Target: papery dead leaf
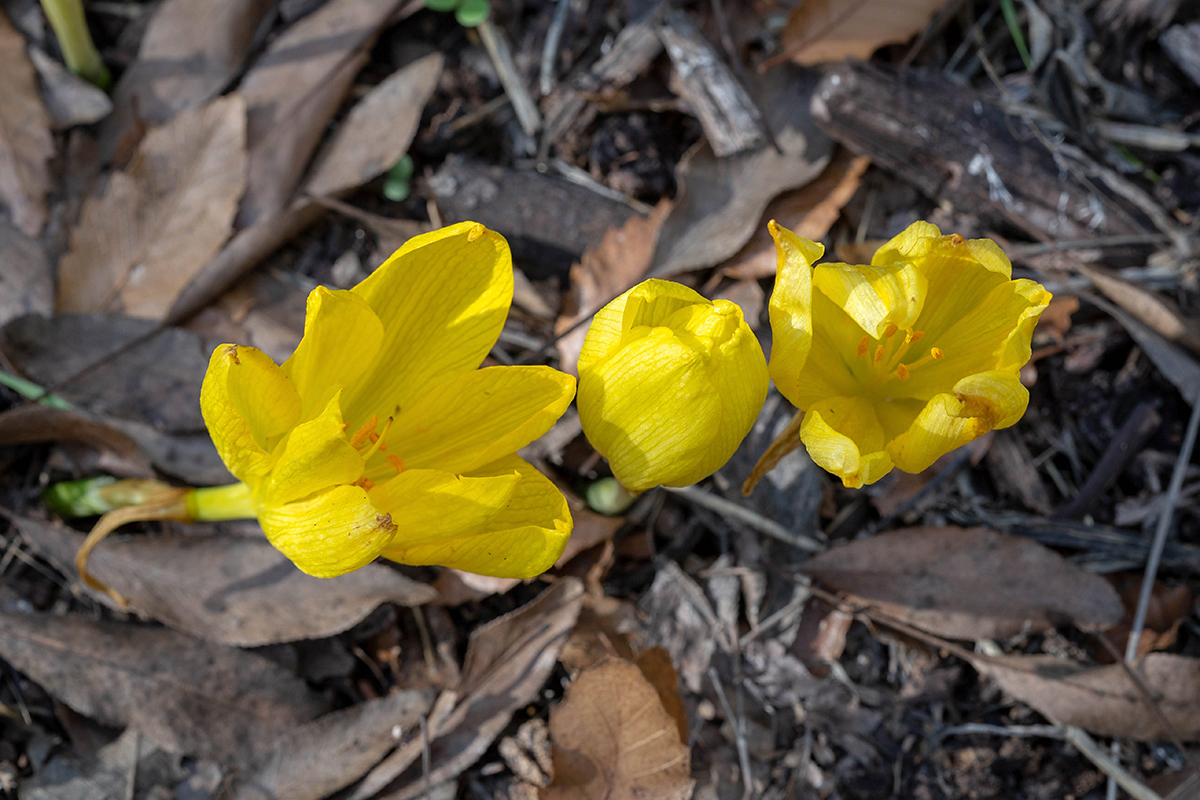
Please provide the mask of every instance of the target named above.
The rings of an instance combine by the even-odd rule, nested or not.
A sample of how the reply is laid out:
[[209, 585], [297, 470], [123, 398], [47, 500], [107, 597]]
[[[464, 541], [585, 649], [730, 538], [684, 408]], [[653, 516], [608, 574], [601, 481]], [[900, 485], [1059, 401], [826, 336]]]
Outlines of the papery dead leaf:
[[682, 159], [675, 173], [679, 187], [672, 210], [662, 226], [649, 275], [662, 277], [719, 264], [737, 253], [752, 236], [769, 202], [780, 193], [801, 187], [818, 177], [831, 158], [834, 142], [818, 128], [809, 111], [809, 99], [816, 86], [816, 74], [787, 65], [773, 70], [751, 88], [765, 114], [776, 144], [718, 159], [704, 141], [694, 147]]
[[[55, 393], [72, 403], [95, 413], [139, 421], [169, 432], [197, 432], [205, 429], [197, 400], [209, 355], [197, 335], [174, 328], [158, 330], [151, 321], [113, 315], [81, 315], [61, 315], [50, 318], [31, 315], [16, 319], [4, 326], [1, 341], [5, 355], [20, 372], [43, 387], [53, 387], [72, 378]], [[103, 361], [103, 368], [80, 372]]]
[[229, 236], [237, 204], [246, 185], [246, 106], [236, 93], [183, 113], [145, 136], [127, 170], [112, 174], [103, 196], [85, 201], [79, 222], [72, 231], [70, 248], [59, 263], [58, 311], [67, 313], [122, 310], [132, 316], [161, 320], [190, 278], [216, 254]]
[[127, 477], [153, 477], [150, 465], [134, 438], [97, 420], [90, 419], [79, 412], [54, 408], [39, 404], [19, 405], [0, 414], [0, 447], [39, 442], [71, 441], [113, 453], [136, 468]]
[[1104, 579], [1068, 562], [1053, 551], [1025, 537], [1012, 536], [981, 528], [944, 527], [909, 528], [855, 541], [820, 554], [802, 565], [802, 570], [828, 586], [901, 621], [945, 637], [970, 640], [1008, 637], [1025, 629], [1040, 630], [1067, 622], [1085, 628], [1107, 628], [1122, 618], [1120, 599]]
[[663, 708], [675, 722], [680, 742], [686, 742], [689, 734], [687, 712], [680, 694], [678, 675], [671, 661], [670, 655], [663, 647], [652, 647], [638, 654], [635, 662], [638, 668], [657, 693]]
[[24, 314], [50, 314], [53, 310], [53, 276], [42, 246], [5, 221], [0, 220], [0, 325]]
[[[584, 594], [580, 580], [566, 577], [524, 606], [472, 631], [463, 668], [463, 681], [457, 692], [461, 699], [442, 720], [431, 724], [429, 748], [431, 766], [427, 778], [417, 760], [422, 756], [422, 742], [418, 740], [399, 749], [373, 770], [353, 792], [349, 800], [365, 800], [381, 793], [389, 800], [411, 800], [421, 795], [428, 784], [437, 784], [455, 777], [480, 758], [507, 724], [514, 710], [534, 700], [551, 672], [562, 647], [579, 614]], [[438, 715], [437, 704], [430, 720]]]
[[[326, 580], [304, 575], [260, 535], [238, 536], [219, 531], [205, 532], [187, 526], [186, 532], [107, 539], [91, 556], [88, 571], [126, 598], [131, 609], [198, 638], [230, 645], [246, 647], [331, 636], [353, 627], [383, 602], [407, 606], [420, 605], [436, 598], [436, 591], [384, 565], [372, 563], [354, 573]], [[61, 525], [20, 518], [13, 520], [28, 543], [43, 556], [73, 577], [74, 556], [85, 536]], [[106, 594], [89, 592], [108, 606]]]
[[435, 89], [442, 72], [445, 58], [440, 52], [433, 52], [398, 70], [378, 84], [353, 107], [316, 161], [305, 183], [304, 192], [318, 196], [334, 196], [363, 184], [388, 170], [404, 155], [417, 131], [424, 106]]
[[945, 4], [945, 0], [805, 0], [792, 11], [783, 34], [783, 49], [795, 63], [810, 65], [828, 61], [840, 61], [848, 57], [867, 60], [881, 45], [904, 42], [923, 29], [938, 9]]
[[318, 715], [322, 703], [306, 685], [273, 662], [255, 654], [197, 640], [169, 630], [90, 620], [74, 616], [0, 614], [0, 656], [73, 710], [108, 726], [132, 725], [165, 750], [180, 754], [191, 754], [232, 766], [250, 764], [267, 751], [279, 736]]
[[1117, 276], [1102, 268], [1090, 266], [1081, 262], [1075, 265], [1079, 272], [1088, 277], [1103, 294], [1119, 305], [1157, 333], [1188, 348], [1195, 353], [1200, 352], [1200, 322], [1183, 315], [1175, 304], [1169, 300]]
[[635, 665], [623, 660], [610, 660], [584, 671], [568, 688], [564, 700], [551, 712], [550, 727], [553, 746], [554, 780], [541, 795], [546, 800], [631, 800], [642, 797], [664, 800], [687, 800], [695, 787], [690, 775], [690, 752], [680, 739], [675, 720], [665, 711], [655, 689]]
[[838, 148], [830, 162], [816, 179], [802, 188], [782, 194], [771, 201], [764, 212], [751, 238], [736, 254], [720, 266], [727, 276], [736, 278], [755, 279], [773, 276], [776, 271], [776, 249], [766, 223], [773, 219], [780, 225], [807, 239], [819, 241], [825, 237], [847, 203], [856, 191], [863, 174], [871, 162], [866, 157], [854, 155], [844, 148]]
[[38, 237], [47, 219], [46, 196], [52, 186], [48, 163], [55, 151], [50, 129], [50, 119], [38, 92], [34, 69], [26, 54], [25, 39], [10, 23], [4, 13], [0, 11], [0, 64], [4, 65], [0, 72], [0, 205], [7, 207], [14, 225], [27, 236]]
[[[1136, 650], [1136, 656], [1141, 657], [1153, 651], [1167, 649], [1175, 643], [1179, 629], [1192, 612], [1194, 596], [1186, 584], [1170, 586], [1155, 580], [1147, 608], [1144, 623]], [[1141, 590], [1143, 578], [1142, 574], [1124, 573], [1108, 577], [1120, 594], [1125, 611], [1125, 615], [1118, 625], [1105, 632], [1119, 653], [1125, 652]], [[1106, 650], [1098, 653], [1098, 659], [1107, 663], [1105, 657], [1110, 655]]]
[[106, 117], [113, 110], [113, 104], [106, 93], [84, 79], [71, 72], [64, 66], [37, 48], [31, 47], [28, 55], [39, 75], [43, 98], [53, 130], [64, 130], [74, 126], [91, 124]]
[[[1165, 740], [1171, 738], [1171, 732], [1147, 704], [1122, 665], [1092, 666], [1044, 655], [1021, 655], [994, 657], [972, 655], [969, 659], [978, 671], [993, 679], [1004, 691], [1058, 723], [1074, 725], [1099, 735], [1124, 737], [1141, 741]], [[1200, 660], [1175, 654], [1153, 653], [1130, 666], [1139, 673], [1162, 714], [1184, 741], [1200, 740]]]
[[248, 184], [238, 219], [239, 227], [248, 227], [281, 213], [287, 208], [312, 154], [360, 68], [368, 61], [368, 51], [383, 25], [403, 0], [332, 0], [285, 31], [252, 66], [239, 86], [247, 106]]
[[671, 202], [663, 199], [648, 217], [633, 216], [620, 227], [611, 228], [597, 245], [585, 251], [579, 262], [571, 267], [568, 307], [554, 326], [557, 334], [578, 326], [558, 340], [559, 368], [576, 376], [578, 358], [589, 324], [581, 322], [620, 294], [632, 288], [645, 277], [650, 267], [661, 226], [671, 209]]
[[404, 691], [380, 698], [376, 698], [314, 720], [284, 735], [258, 765], [235, 783], [233, 800], [321, 800], [356, 780], [401, 742], [419, 735], [418, 718], [428, 711], [432, 701], [429, 691]]
[[101, 151], [109, 158], [122, 138], [128, 138], [138, 126], [164, 124], [181, 112], [203, 105], [224, 89], [243, 67], [258, 25], [273, 4], [270, 0], [164, 0], [153, 11], [142, 37], [137, 59], [122, 74], [113, 91], [114, 114], [100, 127]]

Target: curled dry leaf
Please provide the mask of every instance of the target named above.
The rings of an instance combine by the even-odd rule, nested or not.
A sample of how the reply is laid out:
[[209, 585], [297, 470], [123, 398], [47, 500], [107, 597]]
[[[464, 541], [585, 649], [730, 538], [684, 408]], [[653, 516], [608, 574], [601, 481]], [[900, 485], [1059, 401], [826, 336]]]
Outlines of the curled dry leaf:
[[162, 127], [152, 130], [142, 141], [129, 168], [113, 174], [103, 195], [86, 201], [70, 239], [70, 248], [59, 263], [59, 312], [123, 311], [132, 316], [161, 320], [189, 279], [219, 250], [229, 236], [238, 201], [246, 185], [246, 108], [237, 94], [219, 98], [202, 107], [184, 112]]
[[136, 144], [137, 129], [145, 125], [161, 125], [183, 111], [200, 106], [216, 96], [242, 69], [258, 25], [273, 4], [270, 0], [165, 0], [154, 9], [142, 38], [137, 58], [121, 76], [113, 91], [114, 114], [100, 127], [101, 151], [110, 157], [123, 138], [129, 145]]
[[46, 196], [51, 186], [49, 163], [54, 154], [49, 117], [38, 92], [34, 68], [27, 56], [24, 37], [10, 23], [4, 13], [0, 12], [0, 98], [0, 205], [6, 207], [15, 226], [28, 236], [35, 237], [40, 234], [47, 218]]
[[[1099, 735], [1125, 737], [1141, 741], [1157, 741], [1171, 738], [1172, 732], [1147, 703], [1122, 665], [1091, 666], [1044, 655], [989, 657], [973, 654], [969, 659], [978, 671], [988, 676], [1009, 694], [1058, 723], [1074, 725]], [[1184, 741], [1200, 741], [1200, 660], [1173, 654], [1153, 653], [1130, 666], [1139, 674], [1166, 721]]]
[[65, 617], [0, 613], [0, 656], [70, 708], [102, 724], [114, 727], [132, 725], [165, 750], [180, 754], [190, 754], [228, 765], [246, 765], [259, 759], [279, 736], [318, 715], [322, 702], [304, 683], [271, 661], [252, 653], [204, 642], [170, 630]]
[[239, 217], [239, 227], [246, 227], [266, 220], [286, 210], [312, 154], [355, 77], [367, 60], [376, 35], [403, 0], [332, 0], [286, 30], [253, 65], [239, 87], [246, 100], [248, 120], [247, 137], [249, 153], [248, 184]]
[[130, 436], [100, 421], [91, 419], [76, 411], [54, 408], [39, 404], [18, 405], [0, 414], [0, 447], [27, 443], [68, 441], [81, 443], [96, 449], [114, 454], [132, 468], [127, 476], [152, 477], [152, 471], [136, 440]]
[[233, 800], [321, 800], [356, 780], [402, 741], [419, 735], [418, 718], [428, 711], [433, 699], [424, 691], [404, 691], [380, 698], [376, 698], [340, 711], [320, 717], [285, 734], [249, 773], [238, 779], [233, 792]]
[[[92, 553], [88, 570], [127, 599], [132, 609], [186, 633], [218, 643], [247, 647], [330, 636], [354, 626], [384, 601], [412, 607], [433, 600], [436, 591], [384, 565], [372, 563], [354, 573], [330, 579], [314, 578], [303, 573], [259, 535], [238, 536], [220, 532], [201, 533], [190, 529], [184, 533], [107, 540]], [[83, 541], [83, 535], [60, 525], [19, 518], [14, 522], [32, 547], [72, 577], [74, 555]], [[110, 604], [103, 593], [93, 593], [99, 601]]]
[[914, 626], [950, 638], [971, 640], [1012, 636], [1029, 626], [1036, 631], [1067, 622], [1083, 628], [1106, 628], [1120, 621], [1123, 611], [1119, 597], [1106, 580], [1067, 561], [1053, 551], [1026, 538], [978, 528], [965, 529], [947, 526], [910, 528], [859, 540], [830, 550], [804, 563], [801, 569], [829, 587]]
[[722, 265], [723, 272], [731, 277], [743, 279], [756, 279], [773, 276], [776, 271], [776, 248], [766, 225], [772, 219], [803, 238], [819, 241], [825, 237], [847, 203], [858, 188], [862, 175], [871, 162], [866, 157], [854, 155], [844, 148], [839, 148], [818, 178], [802, 188], [782, 194], [770, 202], [757, 225], [751, 238], [737, 253]]
[[614, 658], [582, 672], [568, 688], [564, 701], [551, 712], [550, 727], [553, 744], [554, 780], [542, 794], [543, 800], [601, 800], [605, 798], [651, 798], [682, 800], [690, 798], [695, 784], [690, 777], [690, 751], [681, 741], [675, 721], [664, 708], [655, 689], [635, 664]]
[[946, 0], [805, 0], [792, 11], [783, 34], [783, 48], [795, 63], [810, 65], [828, 61], [841, 61], [847, 58], [868, 59], [877, 48], [885, 44], [904, 42], [923, 29]]
[[366, 800], [384, 792], [388, 800], [410, 800], [421, 796], [426, 787], [455, 778], [484, 754], [508, 723], [513, 711], [534, 700], [550, 675], [565, 641], [578, 618], [584, 595], [582, 583], [576, 578], [563, 578], [528, 604], [479, 628], [471, 634], [463, 667], [463, 679], [457, 693], [460, 699], [450, 712], [440, 713], [441, 698], [431, 713], [429, 737], [430, 768], [427, 777], [418, 760], [422, 755], [423, 743], [419, 739], [400, 748], [373, 769], [351, 795], [349, 800]]

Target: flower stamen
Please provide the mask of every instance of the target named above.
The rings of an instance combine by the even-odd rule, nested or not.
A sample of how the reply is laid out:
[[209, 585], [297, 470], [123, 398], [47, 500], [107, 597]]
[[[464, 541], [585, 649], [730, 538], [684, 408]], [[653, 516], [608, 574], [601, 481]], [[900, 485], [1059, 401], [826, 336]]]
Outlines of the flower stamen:
[[857, 345], [856, 352], [858, 358], [864, 358], [867, 356], [869, 348], [869, 342], [870, 336], [864, 335]]
[[368, 460], [379, 450], [385, 448], [384, 442], [384, 438], [392, 425], [395, 417], [389, 416], [385, 424], [382, 432], [377, 433], [373, 430], [368, 433], [368, 437], [372, 441], [372, 445], [363, 455], [364, 462]]
[[350, 440], [349, 444], [357, 450], [362, 444], [370, 438], [378, 424], [378, 415], [372, 415], [353, 435]]

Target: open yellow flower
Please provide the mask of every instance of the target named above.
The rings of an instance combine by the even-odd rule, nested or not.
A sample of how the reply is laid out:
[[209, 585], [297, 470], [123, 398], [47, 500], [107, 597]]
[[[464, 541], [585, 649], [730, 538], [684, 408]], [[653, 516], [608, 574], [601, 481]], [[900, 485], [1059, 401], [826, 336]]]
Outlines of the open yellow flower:
[[[500, 334], [514, 292], [511, 256], [504, 238], [476, 223], [462, 223], [411, 239], [374, 273], [348, 292], [317, 288], [309, 297], [304, 337], [295, 352], [281, 367], [253, 347], [225, 344], [214, 350], [203, 386], [200, 406], [221, 458], [245, 487], [229, 489], [246, 497], [270, 541], [307, 573], [325, 578], [349, 572], [380, 556], [406, 564], [439, 564], [488, 575], [523, 578], [542, 573], [560, 556], [573, 526], [564, 496], [546, 478], [514, 452], [546, 431], [567, 408], [575, 391], [572, 377], [544, 366], [478, 368]], [[199, 491], [194, 517], [213, 518], [219, 498]]]
[[641, 492], [656, 485], [683, 486], [697, 482], [723, 466], [751, 428], [766, 397], [768, 382], [765, 357], [737, 305], [724, 299], [711, 302], [690, 288], [666, 280], [648, 280], [629, 290], [597, 313], [585, 339], [578, 363], [580, 382], [578, 405], [582, 426], [590, 442], [607, 458], [615, 476], [631, 492]]
[[1019, 369], [1029, 360], [1032, 330], [1052, 296], [1033, 280], [1011, 280], [1011, 262], [994, 242], [942, 235], [935, 225], [918, 221], [877, 251], [870, 266], [832, 263], [814, 265], [825, 249], [770, 222], [777, 249], [778, 273], [769, 308], [774, 341], [768, 369], [782, 394], [805, 414], [799, 436], [814, 461], [853, 488], [878, 481], [894, 467], [919, 473], [944, 454], [996, 428], [1012, 426], [1023, 416], [1030, 396], [1019, 380]]

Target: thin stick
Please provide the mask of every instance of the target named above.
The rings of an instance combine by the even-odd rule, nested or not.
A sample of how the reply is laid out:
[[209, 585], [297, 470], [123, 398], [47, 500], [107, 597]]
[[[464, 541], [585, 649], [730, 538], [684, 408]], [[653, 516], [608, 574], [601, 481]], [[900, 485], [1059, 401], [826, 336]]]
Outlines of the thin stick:
[[542, 122], [540, 112], [522, 81], [513, 59], [510, 46], [502, 31], [497, 28], [491, 20], [485, 20], [476, 29], [496, 69], [500, 82], [511, 101], [518, 120], [525, 134], [531, 137], [540, 129]]
[[743, 800], [754, 796], [754, 792], [749, 760], [748, 747], [744, 731], [744, 716], [735, 715], [732, 707], [727, 698], [723, 685], [715, 668], [710, 666], [708, 670], [708, 675], [717, 693], [722, 709], [735, 733], [735, 744], [738, 755], [743, 784]]
[[706, 491], [696, 486], [678, 487], [679, 488], [665, 487], [669, 491], [682, 497], [695, 504], [737, 521], [759, 532], [808, 552], [822, 552], [827, 548], [813, 538], [791, 532], [778, 523], [750, 509]]
[[1104, 753], [1100, 745], [1078, 726], [1063, 726], [1063, 737], [1085, 757], [1136, 800], [1163, 800], [1161, 796], [1145, 785]]
[[540, 71], [540, 92], [542, 96], [549, 95], [554, 88], [555, 78], [554, 62], [560, 46], [562, 36], [569, 13], [571, 0], [558, 0], [541, 54]]

